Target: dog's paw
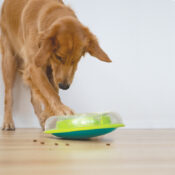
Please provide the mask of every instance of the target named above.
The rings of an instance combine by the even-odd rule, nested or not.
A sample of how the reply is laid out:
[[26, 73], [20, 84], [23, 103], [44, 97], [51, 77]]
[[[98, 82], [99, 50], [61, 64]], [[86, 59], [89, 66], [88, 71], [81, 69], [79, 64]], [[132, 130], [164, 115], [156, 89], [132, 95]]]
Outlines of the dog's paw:
[[15, 130], [15, 126], [13, 121], [4, 121], [2, 128], [2, 130], [10, 131], [14, 131]]
[[56, 111], [55, 115], [73, 115], [74, 113], [74, 111], [68, 107], [62, 104], [58, 106]]
[[46, 110], [42, 112], [39, 119], [40, 123], [40, 125], [44, 131], [45, 125], [45, 123], [48, 118], [54, 116], [61, 116], [68, 115], [72, 115], [74, 114], [73, 110], [66, 106], [62, 104], [58, 106], [57, 107], [55, 110], [55, 112], [48, 111]]

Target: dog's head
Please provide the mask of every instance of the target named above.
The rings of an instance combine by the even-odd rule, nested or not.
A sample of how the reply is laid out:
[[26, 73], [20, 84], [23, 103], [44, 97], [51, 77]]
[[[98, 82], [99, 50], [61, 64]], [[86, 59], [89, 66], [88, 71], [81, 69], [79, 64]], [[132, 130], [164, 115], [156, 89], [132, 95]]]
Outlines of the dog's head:
[[95, 36], [85, 27], [77, 20], [71, 17], [65, 18], [56, 22], [46, 31], [41, 33], [40, 36], [39, 50], [35, 57], [35, 64], [42, 67], [50, 65], [52, 71], [52, 75], [54, 84], [59, 86], [62, 89], [68, 89], [72, 82], [78, 63], [83, 55], [88, 52], [88, 53], [102, 61], [111, 62], [107, 55], [100, 47]]

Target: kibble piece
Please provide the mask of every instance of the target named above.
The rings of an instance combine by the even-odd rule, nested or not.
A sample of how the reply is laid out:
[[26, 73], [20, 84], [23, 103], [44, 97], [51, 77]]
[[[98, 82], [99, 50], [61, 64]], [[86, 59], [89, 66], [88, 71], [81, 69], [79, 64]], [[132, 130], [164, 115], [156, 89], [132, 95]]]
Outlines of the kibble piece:
[[36, 138], [35, 140], [34, 138], [33, 142], [37, 142]]
[[40, 142], [42, 144], [46, 144], [44, 142]]
[[57, 146], [59, 144], [57, 143], [53, 144]]
[[110, 144], [108, 143], [105, 145], [110, 146]]
[[66, 142], [66, 146], [69, 146], [68, 142], [67, 144]]

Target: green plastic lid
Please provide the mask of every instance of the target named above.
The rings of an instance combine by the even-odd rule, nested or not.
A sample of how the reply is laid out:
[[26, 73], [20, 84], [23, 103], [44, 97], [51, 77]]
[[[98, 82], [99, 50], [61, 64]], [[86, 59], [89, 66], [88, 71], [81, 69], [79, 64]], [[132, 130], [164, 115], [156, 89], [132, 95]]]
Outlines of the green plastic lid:
[[[70, 133], [71, 133], [71, 137], [73, 137], [73, 133], [72, 132], [81, 134], [85, 134], [85, 135], [81, 136], [87, 138], [85, 133], [90, 133], [90, 136], [87, 137], [93, 137], [93, 133], [94, 133], [94, 136], [102, 135], [112, 131], [117, 128], [119, 127], [123, 127], [124, 125], [119, 115], [118, 115], [114, 113], [89, 113], [87, 114], [78, 114], [70, 116], [55, 116], [51, 117], [46, 121], [45, 128], [45, 133], [47, 133], [62, 137], [70, 137]], [[76, 138], [80, 137], [80, 136], [76, 136]], [[87, 131], [91, 131], [91, 132], [87, 132]], [[92, 130], [96, 131], [92, 132]], [[61, 136], [61, 134], [63, 135], [65, 136]]]

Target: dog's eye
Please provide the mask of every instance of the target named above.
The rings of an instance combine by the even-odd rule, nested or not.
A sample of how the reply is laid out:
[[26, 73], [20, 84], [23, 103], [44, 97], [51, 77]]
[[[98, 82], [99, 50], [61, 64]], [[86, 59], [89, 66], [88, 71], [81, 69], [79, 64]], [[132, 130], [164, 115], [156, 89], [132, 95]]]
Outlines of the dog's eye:
[[56, 59], [57, 59], [61, 62], [63, 63], [63, 61], [62, 57], [59, 56], [55, 54]]

